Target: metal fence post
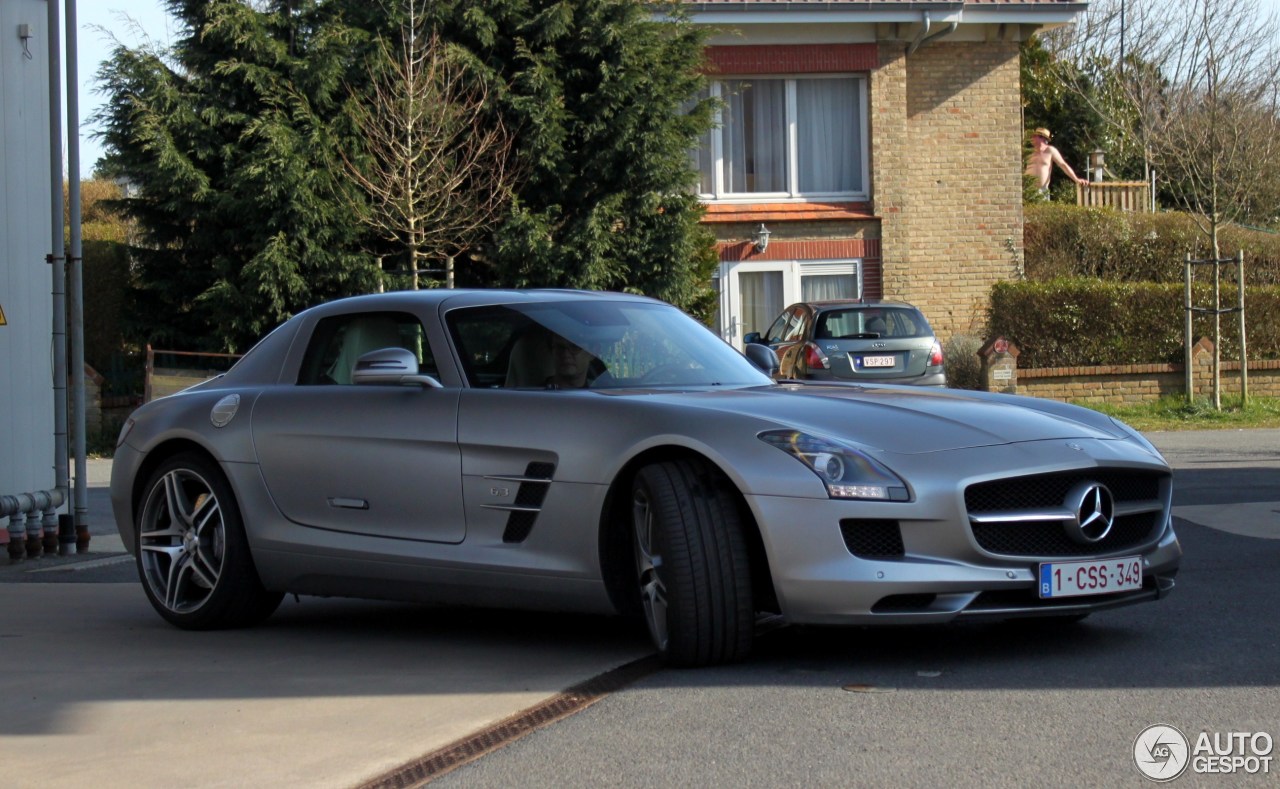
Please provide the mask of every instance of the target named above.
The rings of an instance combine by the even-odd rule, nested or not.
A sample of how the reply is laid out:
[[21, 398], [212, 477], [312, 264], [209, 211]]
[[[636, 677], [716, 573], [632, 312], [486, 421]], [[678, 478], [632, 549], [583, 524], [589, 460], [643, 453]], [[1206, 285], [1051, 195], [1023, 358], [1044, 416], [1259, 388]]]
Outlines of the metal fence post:
[[1191, 256], [1188, 252], [1185, 256], [1184, 271], [1184, 355], [1186, 400], [1189, 405], [1194, 401], [1194, 389], [1192, 351], [1192, 333], [1193, 329], [1192, 312], [1192, 269]]
[[1248, 377], [1246, 343], [1245, 301], [1245, 283], [1243, 263], [1243, 250], [1238, 250], [1236, 256], [1238, 303], [1238, 318], [1240, 353], [1240, 366], [1241, 406], [1242, 410], [1246, 407], [1248, 399]]

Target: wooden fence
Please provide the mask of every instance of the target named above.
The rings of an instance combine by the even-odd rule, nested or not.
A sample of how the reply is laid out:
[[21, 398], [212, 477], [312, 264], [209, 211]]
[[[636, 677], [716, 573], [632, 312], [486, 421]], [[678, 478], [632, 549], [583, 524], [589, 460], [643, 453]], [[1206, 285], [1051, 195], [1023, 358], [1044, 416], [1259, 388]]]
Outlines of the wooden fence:
[[[148, 344], [146, 348], [146, 359], [144, 393], [144, 402], [170, 395], [224, 373], [241, 355], [165, 350], [155, 350]], [[156, 360], [158, 354], [168, 361], [180, 360], [185, 363], [180, 366], [171, 364], [157, 366]]]
[[1150, 212], [1150, 185], [1144, 182], [1104, 182], [1077, 184], [1077, 205], [1088, 207], [1100, 207], [1105, 206], [1131, 212]]

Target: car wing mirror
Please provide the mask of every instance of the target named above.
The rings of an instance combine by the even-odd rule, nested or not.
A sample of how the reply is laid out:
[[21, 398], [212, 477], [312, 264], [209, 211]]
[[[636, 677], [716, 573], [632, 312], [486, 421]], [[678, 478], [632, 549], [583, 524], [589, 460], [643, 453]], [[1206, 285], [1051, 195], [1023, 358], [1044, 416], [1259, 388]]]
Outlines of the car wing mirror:
[[414, 353], [406, 349], [395, 347], [390, 347], [368, 352], [358, 357], [352, 371], [352, 383], [359, 385], [417, 385], [426, 388], [442, 388], [442, 384], [432, 376], [420, 374], [417, 359]]
[[778, 373], [780, 366], [779, 358], [772, 348], [766, 345], [750, 343], [745, 346], [744, 354], [753, 365], [772, 377]]
[[749, 332], [744, 337], [744, 343], [748, 345], [753, 344], [757, 344], [761, 342], [761, 334], [758, 332]]

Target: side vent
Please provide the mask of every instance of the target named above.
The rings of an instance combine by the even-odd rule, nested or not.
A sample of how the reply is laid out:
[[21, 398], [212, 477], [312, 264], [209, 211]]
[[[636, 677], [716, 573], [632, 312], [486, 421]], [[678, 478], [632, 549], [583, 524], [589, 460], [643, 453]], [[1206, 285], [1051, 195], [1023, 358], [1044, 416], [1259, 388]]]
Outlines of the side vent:
[[505, 510], [509, 513], [503, 536], [503, 543], [521, 543], [529, 536], [540, 512], [555, 469], [554, 464], [543, 462], [530, 462], [526, 468], [524, 474], [518, 477], [495, 476], [485, 477], [489, 479], [520, 483], [512, 505], [485, 505], [490, 508]]

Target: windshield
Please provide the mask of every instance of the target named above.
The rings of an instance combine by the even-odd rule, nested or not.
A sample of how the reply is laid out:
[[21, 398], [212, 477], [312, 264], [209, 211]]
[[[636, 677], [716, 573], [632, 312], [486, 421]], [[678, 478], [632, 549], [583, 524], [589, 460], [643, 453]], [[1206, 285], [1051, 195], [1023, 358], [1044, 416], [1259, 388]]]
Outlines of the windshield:
[[608, 389], [666, 386], [750, 386], [770, 384], [772, 380], [707, 328], [670, 305], [598, 299], [466, 308], [449, 311], [446, 320], [470, 386], [479, 388]]

